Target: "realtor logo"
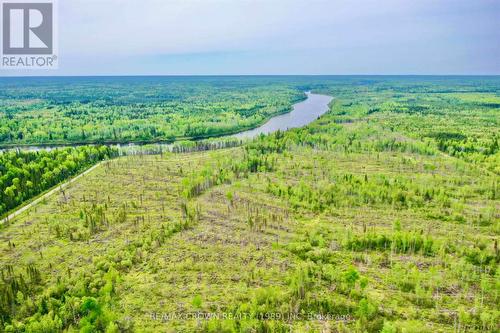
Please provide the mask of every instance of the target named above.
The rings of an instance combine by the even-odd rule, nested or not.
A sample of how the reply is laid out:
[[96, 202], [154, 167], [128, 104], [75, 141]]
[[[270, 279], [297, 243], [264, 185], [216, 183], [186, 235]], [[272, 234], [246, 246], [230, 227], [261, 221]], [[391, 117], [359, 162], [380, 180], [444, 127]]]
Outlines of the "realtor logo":
[[3, 37], [3, 54], [52, 54], [53, 46], [53, 3], [3, 3], [3, 20], [4, 24]]
[[55, 53], [55, 28], [54, 1], [50, 0], [41, 1], [33, 0], [29, 2], [21, 2], [14, 0], [3, 0], [1, 4], [2, 32], [2, 68], [7, 69], [19, 68], [24, 69], [49, 68], [56, 68], [57, 62], [57, 56]]

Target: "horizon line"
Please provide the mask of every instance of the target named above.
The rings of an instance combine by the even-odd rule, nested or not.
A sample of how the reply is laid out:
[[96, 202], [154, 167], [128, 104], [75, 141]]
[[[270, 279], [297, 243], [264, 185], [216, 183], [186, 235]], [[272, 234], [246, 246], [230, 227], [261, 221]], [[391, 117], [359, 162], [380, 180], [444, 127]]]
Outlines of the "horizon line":
[[500, 74], [106, 74], [72, 75], [66, 75], [12, 75], [0, 76], [0, 79], [17, 78], [55, 78], [98, 77], [499, 77]]

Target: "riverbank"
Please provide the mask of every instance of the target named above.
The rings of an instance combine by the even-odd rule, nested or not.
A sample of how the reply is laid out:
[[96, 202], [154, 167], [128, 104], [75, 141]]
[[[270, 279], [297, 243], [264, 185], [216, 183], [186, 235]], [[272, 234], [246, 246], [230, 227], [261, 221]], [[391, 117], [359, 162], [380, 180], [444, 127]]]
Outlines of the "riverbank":
[[232, 131], [215, 135], [208, 135], [192, 137], [176, 137], [171, 139], [149, 140], [117, 141], [106, 141], [63, 143], [25, 144], [0, 145], [0, 152], [20, 150], [25, 151], [50, 150], [59, 148], [76, 147], [90, 145], [104, 145], [118, 148], [119, 149], [126, 149], [130, 147], [150, 145], [158, 145], [166, 147], [180, 141], [199, 141], [209, 139], [225, 138], [248, 139], [263, 134], [267, 134], [279, 130], [286, 130], [307, 125], [329, 110], [329, 104], [333, 98], [330, 96], [305, 92], [305, 98], [293, 104], [288, 112], [277, 114], [270, 118], [265, 120], [256, 127], [245, 127]]
[[[222, 137], [227, 139], [229, 144], [239, 140], [238, 144], [233, 144], [219, 145], [222, 147], [232, 147], [252, 138], [261, 134], [268, 134], [275, 131], [280, 130], [286, 131], [288, 129], [307, 125], [329, 110], [329, 104], [333, 98], [326, 95], [315, 94], [306, 92], [307, 99], [292, 106], [292, 111], [286, 114], [275, 116], [262, 125], [254, 129], [247, 131], [243, 131], [236, 135], [226, 135]], [[149, 143], [142, 145], [131, 143], [120, 145], [108, 145], [120, 149], [120, 155], [127, 155], [155, 153], [159, 153], [163, 151], [184, 152], [192, 150], [187, 149], [176, 149], [176, 141], [169, 143]], [[59, 189], [91, 171], [101, 163], [98, 163], [80, 174], [54, 187], [46, 192], [39, 195], [13, 210], [7, 213], [4, 218], [0, 220], [0, 225], [18, 215], [52, 194]], [[65, 145], [67, 146], [36, 147], [32, 146], [25, 149], [19, 147], [13, 148], [24, 151], [63, 148], [66, 147], [76, 147], [84, 145]], [[192, 151], [209, 150], [211, 149], [199, 149], [199, 147], [195, 147]], [[202, 140], [193, 140], [193, 143], [198, 143]], [[210, 142], [206, 145], [211, 147]]]

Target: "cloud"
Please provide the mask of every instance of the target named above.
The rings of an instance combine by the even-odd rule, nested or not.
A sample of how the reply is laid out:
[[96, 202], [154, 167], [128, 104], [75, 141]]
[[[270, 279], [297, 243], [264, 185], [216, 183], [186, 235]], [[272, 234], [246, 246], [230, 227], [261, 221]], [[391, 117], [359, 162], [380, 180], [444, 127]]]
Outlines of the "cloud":
[[[265, 1], [225, 0], [143, 0], [139, 1], [99, 0], [60, 1], [62, 46], [69, 54], [125, 54], [129, 55], [161, 53], [168, 54], [249, 50], [347, 46], [359, 44], [369, 46], [378, 43], [393, 43], [426, 37], [443, 38], [447, 30], [461, 28], [454, 22], [448, 22], [442, 10], [445, 6], [437, 6], [434, 1], [427, 0], [416, 2], [395, 0], [387, 1], [325, 1], [269, 0]], [[456, 6], [459, 1], [442, 1], [441, 3]], [[467, 15], [459, 15], [460, 19], [467, 19]]]
[[500, 72], [499, 55], [500, 26], [499, 22], [500, 6], [496, 0], [422, 0], [416, 1], [386, 0], [129, 0], [59, 0], [61, 72], [74, 74], [83, 73], [148, 73], [155, 68], [158, 74], [181, 73], [190, 74], [245, 73], [250, 68], [255, 74], [276, 73], [300, 73], [309, 72], [330, 74], [341, 73], [435, 73]]

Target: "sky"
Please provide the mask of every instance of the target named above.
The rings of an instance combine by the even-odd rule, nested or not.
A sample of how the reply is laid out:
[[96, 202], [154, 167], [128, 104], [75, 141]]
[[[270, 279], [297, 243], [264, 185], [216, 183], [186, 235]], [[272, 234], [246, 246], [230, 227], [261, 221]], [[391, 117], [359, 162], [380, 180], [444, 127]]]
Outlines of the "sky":
[[15, 75], [194, 75], [325, 74], [335, 75], [358, 74], [466, 74], [500, 74], [500, 1], [494, 0], [252, 0], [58, 0], [58, 13], [59, 69], [50, 71], [0, 71], [0, 76]]

